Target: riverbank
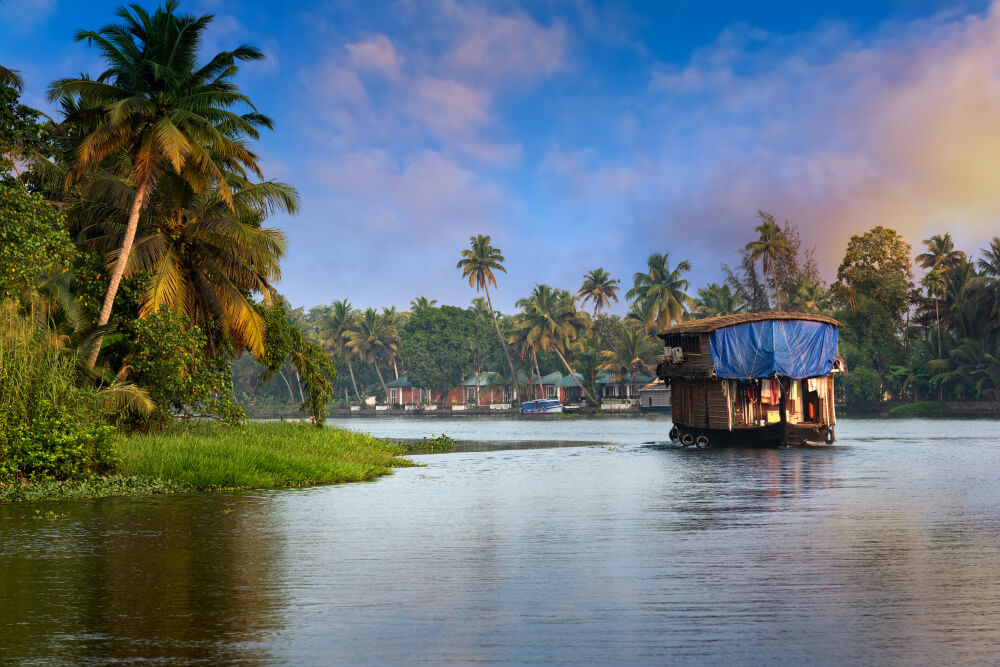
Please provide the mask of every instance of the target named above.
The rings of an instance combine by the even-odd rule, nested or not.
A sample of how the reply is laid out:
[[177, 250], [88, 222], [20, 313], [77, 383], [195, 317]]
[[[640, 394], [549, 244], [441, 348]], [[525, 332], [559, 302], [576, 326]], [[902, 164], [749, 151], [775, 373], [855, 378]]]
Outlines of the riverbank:
[[242, 426], [200, 425], [175, 428], [159, 433], [122, 436], [116, 441], [114, 453], [119, 462], [114, 475], [64, 482], [49, 481], [23, 485], [0, 485], [0, 502], [86, 498], [262, 488], [296, 487], [370, 480], [391, 473], [393, 468], [413, 466], [413, 462], [401, 457], [407, 452], [405, 448], [371, 436], [337, 428], [316, 428], [306, 424], [282, 423], [253, 423]]

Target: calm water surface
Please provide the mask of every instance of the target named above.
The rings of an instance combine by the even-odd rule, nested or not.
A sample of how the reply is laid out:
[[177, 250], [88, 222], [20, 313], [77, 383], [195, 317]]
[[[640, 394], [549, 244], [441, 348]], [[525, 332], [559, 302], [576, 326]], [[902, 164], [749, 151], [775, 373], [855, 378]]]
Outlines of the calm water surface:
[[[998, 664], [1000, 658], [1000, 421], [842, 421], [837, 447], [761, 451], [691, 450], [642, 443], [663, 440], [669, 421], [644, 419], [480, 420], [355, 419], [343, 424], [400, 439], [443, 432], [477, 443], [607, 443], [600, 445], [465, 452], [417, 457], [424, 465], [369, 483], [245, 494], [0, 505], [0, 662], [47, 665], [122, 662], [277, 664], [547, 663], [687, 664]], [[35, 519], [36, 511], [61, 515]]]

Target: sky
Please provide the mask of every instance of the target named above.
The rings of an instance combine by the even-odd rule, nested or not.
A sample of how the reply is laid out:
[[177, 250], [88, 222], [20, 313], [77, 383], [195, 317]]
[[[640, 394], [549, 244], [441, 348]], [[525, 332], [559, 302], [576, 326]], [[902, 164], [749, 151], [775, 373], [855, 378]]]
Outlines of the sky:
[[[585, 272], [602, 266], [627, 289], [652, 252], [668, 252], [672, 264], [689, 259], [691, 291], [722, 278], [721, 263], [736, 264], [738, 250], [752, 238], [758, 208], [798, 227], [805, 247], [814, 247], [822, 275], [832, 282], [850, 236], [880, 225], [896, 228], [915, 249], [930, 234], [950, 232], [960, 248], [974, 254], [1000, 231], [1000, 4], [908, 0], [823, 3], [748, 1], [600, 2], [589, 0], [466, 2], [460, 0], [318, 1], [181, 0], [181, 12], [216, 15], [203, 47], [208, 55], [248, 42], [264, 50], [267, 60], [245, 65], [235, 80], [276, 125], [257, 145], [265, 177], [292, 183], [303, 197], [299, 214], [270, 218], [290, 239], [279, 289], [296, 306], [309, 307], [348, 297], [356, 307], [407, 306], [418, 295], [462, 306], [475, 296], [455, 265], [475, 234], [489, 234], [506, 259], [493, 304], [506, 313], [539, 282], [576, 291]], [[111, 23], [120, 1], [0, 0], [0, 64], [23, 71], [26, 103], [46, 110], [45, 89], [54, 78], [102, 71], [99, 56], [72, 34]]]

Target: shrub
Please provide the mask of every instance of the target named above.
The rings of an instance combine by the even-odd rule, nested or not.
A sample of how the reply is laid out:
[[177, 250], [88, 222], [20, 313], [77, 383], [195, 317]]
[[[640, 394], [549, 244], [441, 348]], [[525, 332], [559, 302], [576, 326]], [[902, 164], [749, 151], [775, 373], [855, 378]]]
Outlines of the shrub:
[[75, 353], [59, 350], [49, 337], [48, 331], [27, 316], [20, 313], [13, 302], [0, 302], [0, 481], [66, 480], [106, 472], [114, 466], [115, 461], [111, 453], [113, 430], [107, 423], [98, 405], [96, 389], [77, 387], [77, 361]]
[[68, 269], [77, 251], [67, 230], [64, 216], [40, 196], [29, 194], [23, 187], [0, 184], [0, 298], [15, 298], [37, 287], [45, 276], [57, 271], [59, 267]]
[[133, 324], [135, 335], [126, 358], [136, 384], [145, 388], [158, 408], [152, 419], [160, 425], [165, 425], [173, 415], [184, 416], [213, 417], [232, 424], [241, 423], [247, 416], [234, 400], [231, 367], [220, 355], [210, 359], [205, 353], [206, 337], [198, 326], [188, 327], [189, 321], [186, 316], [174, 313], [164, 306], [156, 313]]

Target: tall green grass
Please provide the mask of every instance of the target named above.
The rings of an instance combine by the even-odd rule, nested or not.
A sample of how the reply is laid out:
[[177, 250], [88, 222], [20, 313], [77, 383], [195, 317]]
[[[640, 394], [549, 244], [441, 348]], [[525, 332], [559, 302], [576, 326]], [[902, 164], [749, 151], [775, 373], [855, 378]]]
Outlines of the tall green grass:
[[241, 426], [202, 426], [191, 429], [173, 429], [166, 432], [131, 436], [119, 439], [115, 449], [120, 462], [119, 472], [125, 475], [150, 477], [185, 484], [197, 489], [233, 489], [285, 487], [369, 480], [391, 472], [391, 468], [415, 465], [402, 457], [406, 449], [369, 436], [334, 428], [318, 428], [305, 424], [283, 423], [252, 423]]

